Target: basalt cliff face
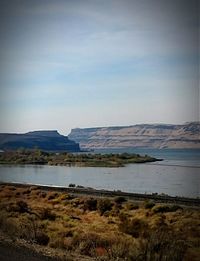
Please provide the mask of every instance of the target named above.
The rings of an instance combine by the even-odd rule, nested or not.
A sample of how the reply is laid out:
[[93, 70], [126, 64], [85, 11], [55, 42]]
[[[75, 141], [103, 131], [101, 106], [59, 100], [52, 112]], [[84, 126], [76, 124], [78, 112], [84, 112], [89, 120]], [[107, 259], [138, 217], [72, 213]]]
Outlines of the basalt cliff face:
[[0, 149], [3, 150], [15, 150], [20, 148], [31, 149], [37, 148], [46, 151], [58, 152], [62, 151], [73, 152], [78, 152], [80, 151], [79, 144], [72, 140], [68, 139], [68, 137], [66, 136], [61, 135], [56, 131], [32, 131], [34, 132], [30, 132], [23, 134], [16, 134], [0, 133]]
[[158, 124], [142, 124], [130, 126], [116, 127], [109, 127], [87, 128], [79, 129], [81, 128], [72, 129], [72, 130], [68, 137], [73, 140], [79, 143], [82, 149], [109, 148], [129, 148], [133, 147], [158, 148], [200, 148], [200, 122], [192, 122], [180, 125]]

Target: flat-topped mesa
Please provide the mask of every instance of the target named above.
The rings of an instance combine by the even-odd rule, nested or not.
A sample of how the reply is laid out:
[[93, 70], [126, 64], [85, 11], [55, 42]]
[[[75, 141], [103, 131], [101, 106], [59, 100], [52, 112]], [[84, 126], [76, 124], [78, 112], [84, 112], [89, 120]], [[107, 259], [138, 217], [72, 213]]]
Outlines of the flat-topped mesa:
[[45, 151], [60, 152], [79, 152], [80, 148], [78, 143], [72, 140], [68, 139], [68, 137], [66, 136], [61, 135], [55, 130], [45, 130], [43, 131], [34, 131], [23, 134], [5, 134], [7, 133], [0, 134], [0, 149], [5, 150], [16, 150], [20, 148], [31, 149], [37, 148]]
[[76, 129], [72, 129], [72, 130], [68, 137], [79, 143], [81, 148], [85, 149], [106, 148], [173, 148], [200, 148], [200, 122], [191, 122], [183, 124], [178, 125], [172, 124], [139, 124], [131, 126], [124, 126], [104, 127]]
[[41, 130], [39, 131], [31, 131], [27, 133], [26, 134], [26, 135], [39, 136], [54, 137], [63, 136], [59, 134], [57, 130]]

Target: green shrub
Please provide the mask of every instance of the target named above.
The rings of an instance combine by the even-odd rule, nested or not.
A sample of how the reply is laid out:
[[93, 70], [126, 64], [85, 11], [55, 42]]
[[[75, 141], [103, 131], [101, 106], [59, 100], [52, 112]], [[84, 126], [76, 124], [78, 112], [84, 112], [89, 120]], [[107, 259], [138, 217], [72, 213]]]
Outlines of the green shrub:
[[139, 205], [135, 203], [129, 202], [125, 205], [125, 206], [127, 210], [134, 210], [139, 209]]
[[3, 231], [14, 239], [20, 238], [25, 240], [29, 242], [35, 242], [39, 244], [44, 245], [48, 244], [48, 237], [41, 229], [38, 222], [36, 221], [34, 216], [27, 214], [22, 214], [24, 215], [19, 218], [7, 217], [6, 219], [2, 220], [0, 218], [0, 226]]
[[39, 216], [41, 220], [49, 220], [54, 221], [56, 217], [56, 216], [52, 211], [50, 208], [40, 208], [39, 211]]
[[151, 233], [147, 239], [146, 243], [141, 250], [141, 260], [158, 260], [165, 261], [163, 260], [170, 261], [181, 261], [184, 259], [184, 255], [187, 249], [187, 246], [185, 241], [177, 239], [176, 235], [175, 235], [167, 230], [163, 230], [159, 228], [159, 230], [157, 230]]
[[152, 209], [155, 205], [155, 203], [151, 201], [145, 201], [144, 204], [144, 208], [147, 209]]
[[128, 214], [122, 211], [121, 211], [119, 215], [119, 218], [122, 223], [127, 221], [128, 217]]
[[5, 232], [7, 234], [12, 237], [15, 237], [17, 233], [17, 225], [14, 219], [9, 217], [8, 213], [4, 212], [0, 213], [0, 227], [1, 231]]
[[103, 199], [99, 199], [97, 204], [97, 208], [101, 216], [102, 215], [104, 214], [104, 212], [109, 211], [112, 209], [113, 203], [109, 200], [111, 199], [105, 198]]
[[73, 199], [73, 198], [70, 194], [64, 193], [62, 193], [60, 197], [60, 200], [67, 201]]
[[174, 212], [180, 209], [181, 209], [183, 208], [177, 205], [157, 205], [155, 206], [154, 206], [152, 210], [153, 210], [154, 213], [161, 213], [170, 212]]
[[84, 207], [83, 205], [84, 210], [94, 211], [97, 210], [97, 199], [91, 198], [87, 199], [84, 201]]
[[152, 210], [153, 210], [154, 213], [162, 213], [169, 212], [170, 208], [168, 205], [157, 205], [155, 206], [154, 206]]
[[126, 202], [126, 198], [122, 196], [119, 196], [115, 198], [114, 201], [116, 204], [121, 204], [125, 202]]
[[138, 252], [137, 245], [133, 243], [135, 242], [129, 238], [124, 238], [116, 237], [114, 241], [112, 243], [110, 248], [108, 252], [109, 256], [109, 259], [107, 260], [126, 260], [130, 261], [137, 260]]
[[29, 212], [28, 205], [25, 201], [21, 200], [19, 201], [18, 201], [15, 203], [9, 203], [6, 207], [7, 212], [17, 212], [22, 213]]
[[174, 212], [178, 210], [183, 210], [183, 208], [181, 206], [177, 205], [173, 205], [171, 206], [170, 207], [170, 212]]
[[148, 233], [148, 225], [144, 220], [136, 218], [132, 219], [130, 219], [125, 216], [124, 215], [122, 220], [121, 218], [121, 221], [119, 225], [119, 230], [124, 233], [128, 234], [136, 238], [141, 237], [146, 237]]
[[84, 200], [81, 198], [73, 198], [70, 203], [72, 206], [76, 208], [76, 207], [80, 207], [80, 206], [84, 205]]
[[73, 249], [77, 249], [80, 254], [91, 256], [94, 255], [96, 248], [100, 247], [105, 248], [109, 246], [109, 241], [101, 237], [98, 234], [90, 232], [91, 233], [79, 233], [75, 234], [72, 240], [72, 245]]
[[56, 192], [50, 192], [47, 198], [49, 199], [47, 200], [50, 200], [55, 199], [58, 195], [58, 193]]

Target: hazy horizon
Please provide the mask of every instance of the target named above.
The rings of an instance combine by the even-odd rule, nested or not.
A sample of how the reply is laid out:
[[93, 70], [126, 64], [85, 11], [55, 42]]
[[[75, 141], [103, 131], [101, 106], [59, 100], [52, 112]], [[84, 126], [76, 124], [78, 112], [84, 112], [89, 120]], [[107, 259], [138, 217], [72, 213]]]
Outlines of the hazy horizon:
[[2, 0], [0, 11], [0, 38], [0, 133], [24, 133], [34, 130], [57, 130], [62, 134], [67, 135], [72, 128], [111, 126], [126, 126], [138, 124], [182, 124], [186, 122], [199, 121], [199, 0], [168, 0], [123, 0], [92, 0], [77, 1], [63, 0], [54, 1], [36, 0], [18, 0], [14, 1]]

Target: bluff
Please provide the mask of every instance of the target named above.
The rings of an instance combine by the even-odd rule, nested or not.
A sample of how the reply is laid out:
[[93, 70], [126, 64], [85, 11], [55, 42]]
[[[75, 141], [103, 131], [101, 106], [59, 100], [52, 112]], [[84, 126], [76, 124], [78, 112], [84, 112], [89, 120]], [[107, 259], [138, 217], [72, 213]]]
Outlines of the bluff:
[[66, 136], [61, 135], [56, 131], [34, 131], [23, 134], [1, 133], [0, 134], [0, 149], [3, 150], [15, 150], [21, 148], [32, 149], [37, 148], [46, 151], [58, 152], [62, 151], [73, 152], [78, 152], [80, 151], [79, 144], [72, 140], [68, 139], [68, 137]]
[[180, 125], [164, 124], [141, 124], [130, 126], [105, 127], [89, 128], [80, 128], [72, 129], [68, 137], [79, 143], [82, 149], [109, 148], [138, 148], [142, 147], [149, 148], [200, 148], [200, 122], [191, 122]]

